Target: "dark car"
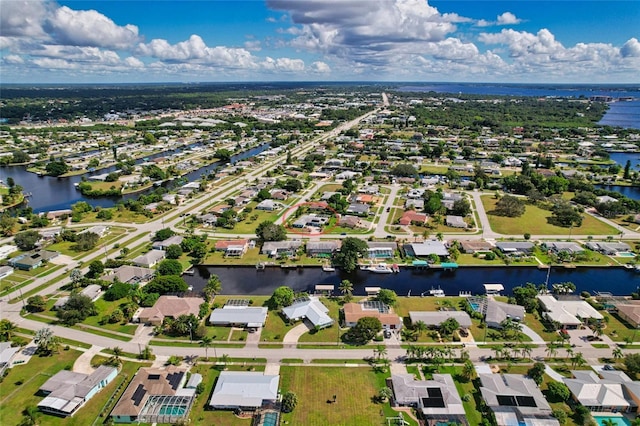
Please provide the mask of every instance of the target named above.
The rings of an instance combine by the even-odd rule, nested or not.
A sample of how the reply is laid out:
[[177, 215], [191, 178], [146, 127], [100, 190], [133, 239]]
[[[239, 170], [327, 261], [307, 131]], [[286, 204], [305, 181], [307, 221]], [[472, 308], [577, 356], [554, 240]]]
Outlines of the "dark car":
[[383, 333], [385, 339], [386, 338], [390, 338], [392, 334], [390, 330], [386, 330], [386, 328]]
[[608, 364], [607, 364], [603, 366], [603, 370], [610, 371], [614, 370], [616, 369], [612, 366]]

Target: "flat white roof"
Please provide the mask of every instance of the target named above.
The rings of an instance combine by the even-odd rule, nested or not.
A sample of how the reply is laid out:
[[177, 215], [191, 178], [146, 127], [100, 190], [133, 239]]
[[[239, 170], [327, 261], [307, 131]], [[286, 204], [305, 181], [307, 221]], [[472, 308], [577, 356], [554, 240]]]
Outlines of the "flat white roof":
[[219, 376], [209, 404], [214, 407], [261, 407], [264, 401], [272, 401], [276, 400], [278, 393], [279, 375], [266, 375], [261, 372], [244, 372], [222, 371]]
[[501, 284], [484, 284], [485, 291], [500, 291], [504, 290], [504, 286]]

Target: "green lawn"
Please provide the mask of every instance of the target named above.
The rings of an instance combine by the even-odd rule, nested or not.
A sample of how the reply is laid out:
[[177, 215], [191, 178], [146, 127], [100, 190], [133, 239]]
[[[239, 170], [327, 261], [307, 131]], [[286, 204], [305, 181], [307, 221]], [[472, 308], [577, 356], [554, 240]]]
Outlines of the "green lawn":
[[123, 303], [126, 303], [126, 299], [110, 302], [100, 298], [95, 302], [95, 306], [98, 311], [97, 315], [89, 317], [83, 321], [83, 324], [103, 328], [107, 330], [134, 335], [137, 328], [137, 325], [125, 323], [115, 323], [111, 324], [107, 322], [103, 324], [100, 324], [101, 319], [106, 316], [108, 316]]
[[[384, 405], [374, 403], [372, 398], [376, 395], [380, 387], [378, 379], [374, 373], [368, 368], [351, 368], [346, 373], [344, 368], [330, 367], [281, 367], [280, 372], [281, 378], [280, 387], [283, 392], [292, 391], [298, 396], [298, 405], [292, 413], [282, 415], [283, 424], [312, 426], [339, 425], [367, 426], [380, 425], [386, 425], [384, 409]], [[326, 402], [333, 399], [333, 394], [337, 396], [336, 403]]]
[[630, 338], [635, 340], [640, 339], [640, 335], [634, 327], [624, 321], [616, 314], [612, 314], [605, 311], [599, 311], [607, 320], [606, 325], [603, 331], [608, 336], [614, 341], [621, 342], [625, 340], [625, 338]]
[[499, 233], [509, 235], [522, 235], [526, 232], [536, 235], [617, 235], [617, 230], [585, 213], [582, 225], [573, 229], [556, 226], [548, 223], [547, 219], [551, 216], [550, 212], [533, 205], [527, 204], [525, 212], [521, 217], [513, 218], [493, 215], [491, 213], [495, 208], [497, 200], [492, 196], [487, 195], [482, 197], [482, 201], [488, 217], [492, 230]]
[[460, 302], [464, 300], [464, 298], [458, 297], [447, 297], [443, 298], [427, 297], [398, 297], [396, 305], [394, 309], [397, 314], [402, 317], [408, 316], [410, 311], [436, 311], [443, 307], [453, 307], [457, 310], [460, 310], [459, 306]]
[[287, 324], [284, 319], [282, 315], [278, 312], [274, 311], [269, 311], [266, 321], [265, 326], [262, 331], [261, 336], [261, 341], [266, 342], [282, 342], [285, 335], [289, 331], [294, 327]]
[[451, 374], [453, 378], [458, 392], [461, 397], [467, 394], [471, 395], [473, 397], [467, 402], [463, 401], [463, 405], [467, 419], [470, 425], [476, 425], [481, 423], [482, 419], [482, 415], [478, 407], [478, 403], [482, 398], [478, 389], [474, 385], [474, 381], [465, 381], [461, 376], [461, 367], [442, 366], [438, 369], [440, 373]]
[[299, 342], [325, 342], [336, 343], [340, 342], [339, 338], [342, 334], [339, 325], [339, 315], [340, 305], [338, 299], [325, 298], [321, 298], [321, 302], [329, 309], [328, 315], [336, 322], [330, 327], [325, 328], [316, 332], [305, 333], [300, 337]]

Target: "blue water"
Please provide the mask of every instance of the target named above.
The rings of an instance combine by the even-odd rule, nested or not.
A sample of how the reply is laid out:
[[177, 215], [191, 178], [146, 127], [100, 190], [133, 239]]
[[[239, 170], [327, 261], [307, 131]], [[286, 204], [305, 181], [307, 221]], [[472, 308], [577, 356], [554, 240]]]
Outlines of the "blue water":
[[161, 415], [165, 415], [180, 416], [184, 414], [186, 410], [186, 407], [180, 406], [164, 406], [159, 409], [159, 414]]
[[597, 416], [595, 415], [593, 416], [599, 426], [603, 425], [605, 420], [609, 419], [614, 421], [618, 426], [631, 426], [631, 424], [627, 419], [623, 417], [613, 416]]
[[263, 425], [266, 426], [276, 426], [277, 424], [278, 418], [278, 414], [274, 412], [268, 412], [264, 414], [263, 419]]
[[454, 93], [485, 95], [521, 96], [542, 97], [570, 97], [574, 98], [596, 96], [610, 96], [614, 98], [625, 97], [632, 97], [636, 99], [628, 102], [612, 102], [609, 109], [599, 124], [640, 129], [640, 85], [553, 85], [519, 84], [493, 84], [435, 83], [433, 84], [402, 86], [397, 89], [403, 91], [449, 93]]

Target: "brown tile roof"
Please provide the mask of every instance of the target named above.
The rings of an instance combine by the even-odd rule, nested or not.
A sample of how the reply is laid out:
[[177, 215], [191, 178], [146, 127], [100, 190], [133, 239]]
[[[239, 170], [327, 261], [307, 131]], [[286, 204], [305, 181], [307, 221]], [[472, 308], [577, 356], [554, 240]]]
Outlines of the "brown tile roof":
[[205, 302], [203, 298], [195, 297], [186, 297], [182, 298], [177, 296], [171, 296], [165, 295], [159, 297], [153, 307], [143, 309], [139, 315], [141, 321], [148, 321], [153, 318], [157, 318], [161, 320], [166, 317], [178, 318], [181, 315], [187, 315], [191, 314], [198, 315], [200, 305]]
[[628, 320], [636, 324], [636, 325], [640, 324], [640, 303], [634, 303], [630, 301], [623, 304], [616, 305], [618, 312], [624, 316]]
[[363, 309], [363, 305], [359, 303], [348, 303], [343, 306], [343, 310], [345, 317], [345, 321], [348, 323], [356, 323], [360, 318], [367, 317], [371, 317], [378, 318], [383, 325], [395, 325], [397, 326], [401, 324], [401, 318], [396, 314], [391, 312], [387, 313], [382, 313], [374, 309]]
[[217, 241], [215, 245], [215, 249], [218, 250], [226, 250], [228, 247], [233, 246], [245, 246], [248, 244], [248, 240], [244, 239], [237, 239], [235, 240], [229, 240]]
[[414, 211], [408, 210], [410, 211], [405, 211], [401, 218], [399, 223], [402, 225], [408, 225], [414, 222], [419, 222], [423, 223], [427, 222], [428, 215], [423, 213], [418, 213]]
[[186, 373], [186, 369], [173, 366], [169, 366], [165, 368], [141, 368], [134, 377], [116, 405], [111, 412], [111, 416], [138, 416], [150, 396], [160, 396], [164, 395], [169, 396], [175, 395], [176, 391], [181, 383], [183, 377]]

